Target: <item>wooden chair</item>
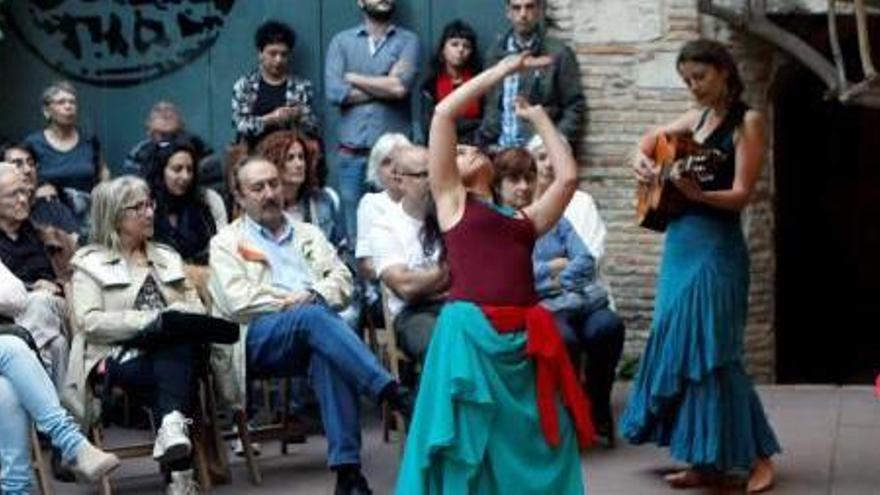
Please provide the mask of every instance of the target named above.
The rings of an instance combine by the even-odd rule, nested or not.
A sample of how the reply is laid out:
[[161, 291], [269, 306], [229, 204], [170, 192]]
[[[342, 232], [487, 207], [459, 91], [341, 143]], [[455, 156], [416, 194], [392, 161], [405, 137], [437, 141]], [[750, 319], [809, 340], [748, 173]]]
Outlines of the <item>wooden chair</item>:
[[[210, 378], [200, 380], [199, 386], [197, 407], [193, 415], [193, 422], [190, 432], [192, 444], [193, 467], [196, 471], [201, 490], [207, 493], [213, 486], [214, 480], [220, 483], [231, 481], [231, 476], [225, 451], [222, 447], [209, 447], [212, 442], [216, 445], [221, 437], [216, 429], [216, 420], [213, 391]], [[104, 429], [99, 421], [89, 427], [89, 435], [95, 446], [103, 450], [116, 454], [121, 460], [140, 457], [152, 457], [153, 447], [153, 442], [137, 442], [116, 447], [107, 447], [104, 442]], [[100, 481], [99, 492], [103, 495], [112, 495], [112, 487], [109, 475], [105, 475]], [[215, 452], [219, 455], [219, 462], [212, 466], [208, 462], [208, 451]], [[153, 432], [157, 431], [154, 423]]]
[[[398, 346], [396, 335], [393, 325], [393, 320], [388, 306], [389, 290], [385, 285], [381, 283], [381, 293], [383, 320], [381, 326], [376, 325], [370, 318], [367, 322], [367, 329], [368, 345], [377, 356], [382, 364], [388, 369], [399, 382], [401, 375], [400, 371], [402, 363], [410, 363], [410, 360]], [[383, 439], [387, 444], [391, 439], [390, 432], [393, 424], [394, 431], [398, 432], [399, 450], [401, 454], [405, 444], [406, 430], [405, 421], [402, 415], [398, 413], [392, 413], [386, 403], [382, 410], [383, 420]]]
[[54, 488], [52, 482], [51, 468], [47, 462], [47, 460], [42, 451], [40, 443], [35, 429], [31, 427], [30, 437], [32, 449], [33, 465], [39, 490], [42, 495], [54, 495]]
[[233, 415], [235, 431], [226, 432], [223, 436], [225, 440], [239, 440], [242, 446], [251, 484], [258, 486], [262, 484], [262, 476], [252, 443], [256, 442], [279, 441], [281, 454], [286, 455], [290, 444], [305, 442], [305, 432], [302, 423], [290, 409], [290, 396], [291, 382], [289, 377], [277, 380], [265, 379], [261, 381], [264, 393], [263, 402], [263, 408], [269, 411], [273, 410], [270, 398], [272, 383], [276, 383], [282, 403], [281, 413], [277, 421], [262, 425], [254, 426], [249, 425], [246, 413], [242, 411], [236, 411]]

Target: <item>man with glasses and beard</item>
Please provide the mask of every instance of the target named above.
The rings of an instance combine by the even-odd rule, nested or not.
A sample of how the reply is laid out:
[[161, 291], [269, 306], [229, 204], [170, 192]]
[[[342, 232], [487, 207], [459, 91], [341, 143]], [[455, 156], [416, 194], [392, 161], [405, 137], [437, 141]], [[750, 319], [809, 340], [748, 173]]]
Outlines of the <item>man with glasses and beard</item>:
[[338, 125], [337, 178], [349, 239], [356, 239], [356, 213], [358, 201], [365, 191], [365, 172], [367, 159], [371, 148], [379, 136], [387, 132], [397, 132], [407, 135], [411, 134], [410, 94], [417, 78], [419, 43], [416, 34], [392, 23], [396, 0], [356, 0], [364, 15], [364, 21], [359, 25], [336, 34], [328, 47], [325, 71], [326, 94], [329, 102], [339, 108], [341, 118]]

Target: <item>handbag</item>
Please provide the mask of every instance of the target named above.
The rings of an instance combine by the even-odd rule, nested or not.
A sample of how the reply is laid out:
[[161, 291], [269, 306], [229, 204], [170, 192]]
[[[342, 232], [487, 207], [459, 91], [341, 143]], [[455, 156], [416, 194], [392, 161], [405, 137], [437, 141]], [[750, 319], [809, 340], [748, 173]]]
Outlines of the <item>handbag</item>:
[[237, 342], [240, 336], [240, 330], [238, 324], [222, 319], [206, 315], [172, 310], [160, 313], [157, 318], [134, 336], [123, 342], [124, 346], [142, 349], [150, 349], [177, 344], [193, 344], [197, 345], [213, 343], [230, 344]]

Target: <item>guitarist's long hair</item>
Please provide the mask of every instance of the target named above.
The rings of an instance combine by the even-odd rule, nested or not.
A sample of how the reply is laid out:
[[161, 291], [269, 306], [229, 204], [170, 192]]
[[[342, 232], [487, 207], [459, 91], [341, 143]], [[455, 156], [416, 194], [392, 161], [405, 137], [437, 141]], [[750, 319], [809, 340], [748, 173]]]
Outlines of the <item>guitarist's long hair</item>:
[[727, 73], [726, 83], [728, 106], [738, 101], [743, 93], [744, 87], [736, 64], [731, 54], [725, 46], [717, 41], [706, 39], [699, 39], [690, 41], [683, 45], [677, 58], [676, 68], [685, 62], [691, 62], [707, 64]]

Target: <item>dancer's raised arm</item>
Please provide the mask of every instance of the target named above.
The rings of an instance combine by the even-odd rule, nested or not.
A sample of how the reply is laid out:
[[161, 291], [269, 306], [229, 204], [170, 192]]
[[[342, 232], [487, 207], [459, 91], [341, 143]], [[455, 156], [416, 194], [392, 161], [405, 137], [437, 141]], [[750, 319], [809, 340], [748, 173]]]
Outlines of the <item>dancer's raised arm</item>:
[[545, 66], [552, 62], [552, 58], [547, 56], [537, 57], [524, 53], [509, 56], [464, 84], [441, 101], [435, 108], [431, 126], [429, 142], [429, 172], [431, 191], [436, 202], [439, 223], [442, 230], [447, 230], [456, 224], [463, 212], [466, 196], [466, 192], [457, 164], [457, 139], [455, 122], [456, 118], [469, 102], [479, 98], [510, 74], [520, 70]]
[[553, 180], [538, 200], [525, 207], [523, 211], [532, 221], [539, 236], [546, 232], [557, 223], [571, 199], [577, 187], [577, 165], [570, 149], [563, 141], [563, 137], [556, 128], [544, 109], [538, 105], [531, 105], [521, 98], [516, 101], [516, 115], [530, 122], [545, 145], [554, 176]]

